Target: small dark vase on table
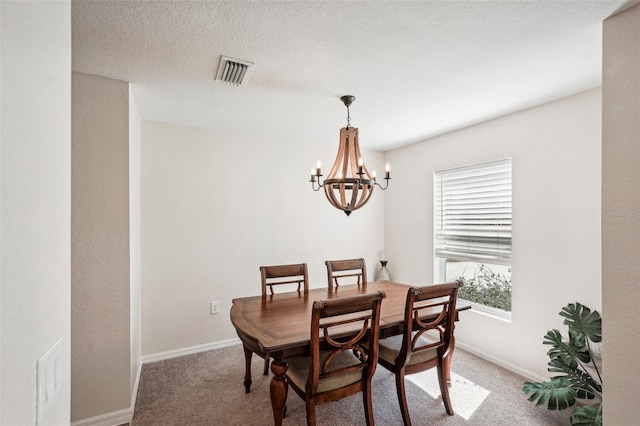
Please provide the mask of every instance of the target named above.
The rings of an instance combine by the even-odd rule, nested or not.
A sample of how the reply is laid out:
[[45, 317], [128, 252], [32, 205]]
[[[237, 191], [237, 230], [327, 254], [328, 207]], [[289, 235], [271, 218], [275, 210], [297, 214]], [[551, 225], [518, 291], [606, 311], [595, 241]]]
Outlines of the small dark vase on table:
[[391, 281], [391, 277], [389, 272], [386, 266], [388, 262], [387, 260], [381, 260], [380, 262], [381, 266], [378, 270], [375, 276], [375, 280], [378, 281]]

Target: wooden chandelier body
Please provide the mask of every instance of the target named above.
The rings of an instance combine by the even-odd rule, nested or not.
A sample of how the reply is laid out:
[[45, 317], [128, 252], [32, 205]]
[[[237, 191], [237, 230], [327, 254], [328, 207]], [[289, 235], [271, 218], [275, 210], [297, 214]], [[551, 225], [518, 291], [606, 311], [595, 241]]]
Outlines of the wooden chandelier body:
[[361, 157], [358, 141], [358, 129], [350, 126], [340, 129], [340, 140], [338, 152], [332, 168], [324, 181], [324, 189], [326, 197], [333, 206], [344, 211], [347, 215], [365, 205], [373, 194], [374, 184], [371, 175], [364, 164], [359, 164]]

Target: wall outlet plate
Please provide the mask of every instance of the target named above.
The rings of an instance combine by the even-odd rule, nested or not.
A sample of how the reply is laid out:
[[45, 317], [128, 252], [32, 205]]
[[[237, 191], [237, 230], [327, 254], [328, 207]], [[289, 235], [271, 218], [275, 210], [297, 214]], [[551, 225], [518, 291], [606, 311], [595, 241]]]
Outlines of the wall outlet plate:
[[219, 314], [220, 312], [220, 306], [219, 301], [212, 301], [210, 304], [210, 313], [213, 314]]
[[45, 423], [46, 416], [51, 409], [60, 393], [62, 386], [62, 361], [61, 359], [63, 338], [61, 336], [37, 361], [36, 369], [37, 379], [37, 418], [36, 425], [40, 425]]

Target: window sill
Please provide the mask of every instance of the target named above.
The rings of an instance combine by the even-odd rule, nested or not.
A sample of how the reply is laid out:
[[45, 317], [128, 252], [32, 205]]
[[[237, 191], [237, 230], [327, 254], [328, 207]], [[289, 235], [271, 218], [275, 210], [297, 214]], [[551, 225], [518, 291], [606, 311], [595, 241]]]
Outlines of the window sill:
[[[480, 304], [471, 301], [465, 300], [465, 302], [470, 303], [472, 311], [500, 320], [506, 322], [511, 323], [511, 319], [512, 313], [509, 311], [503, 311], [505, 310], [490, 307]], [[464, 300], [463, 298], [459, 300]]]

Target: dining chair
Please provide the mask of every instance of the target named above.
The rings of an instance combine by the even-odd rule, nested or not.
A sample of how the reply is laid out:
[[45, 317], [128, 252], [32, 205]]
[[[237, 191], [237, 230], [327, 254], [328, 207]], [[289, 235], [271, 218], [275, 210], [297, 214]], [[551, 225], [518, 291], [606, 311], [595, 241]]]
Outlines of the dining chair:
[[[294, 358], [289, 363], [289, 367], [285, 374], [289, 385], [306, 403], [307, 425], [316, 425], [316, 405], [332, 402], [362, 391], [367, 425], [374, 425], [371, 383], [378, 359], [378, 342], [381, 302], [386, 296], [382, 290], [375, 293], [337, 298], [314, 302], [311, 318], [310, 356]], [[365, 342], [369, 350], [363, 350]]]
[[[456, 305], [458, 289], [463, 283], [457, 282], [421, 287], [411, 287], [407, 293], [402, 334], [379, 340], [379, 364], [395, 374], [397, 394], [404, 423], [407, 426], [411, 425], [405, 389], [405, 375], [421, 372], [433, 367], [437, 367], [439, 386], [446, 411], [451, 417], [454, 413], [449, 394], [447, 379], [449, 373], [451, 352], [454, 344], [454, 325], [456, 314]], [[438, 314], [434, 319], [427, 321], [420, 319], [427, 314]]]
[[[306, 262], [298, 264], [263, 266], [259, 267], [261, 278], [262, 296], [271, 296], [275, 295], [274, 286], [290, 286], [297, 285], [296, 291], [300, 292], [302, 287], [303, 292], [308, 292], [309, 288], [308, 270]], [[255, 353], [264, 359], [264, 369], [263, 374], [268, 376], [270, 359], [269, 353], [265, 352], [256, 344], [248, 346], [245, 342], [243, 346], [245, 357], [245, 375], [244, 384], [246, 393], [250, 393], [251, 377], [251, 364], [252, 354]]]
[[307, 263], [302, 263], [300, 264], [265, 266], [261, 266], [260, 269], [262, 288], [262, 294], [263, 296], [267, 295], [267, 287], [269, 288], [269, 292], [271, 295], [275, 294], [273, 286], [297, 284], [296, 290], [300, 293], [301, 285], [306, 293], [309, 289], [309, 285]]
[[329, 260], [325, 261], [328, 277], [328, 287], [333, 289], [334, 283], [337, 288], [340, 284], [340, 283], [345, 284], [345, 279], [349, 279], [349, 283], [355, 281], [358, 285], [363, 284], [367, 284], [366, 264], [363, 258], [358, 259], [336, 260]]

